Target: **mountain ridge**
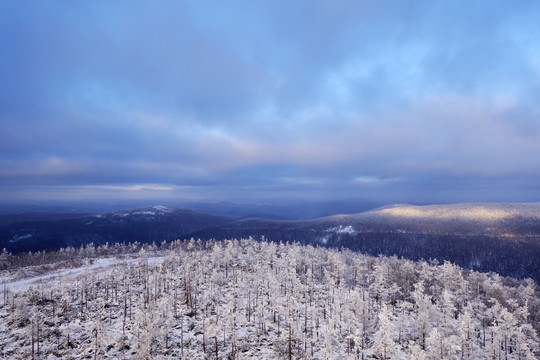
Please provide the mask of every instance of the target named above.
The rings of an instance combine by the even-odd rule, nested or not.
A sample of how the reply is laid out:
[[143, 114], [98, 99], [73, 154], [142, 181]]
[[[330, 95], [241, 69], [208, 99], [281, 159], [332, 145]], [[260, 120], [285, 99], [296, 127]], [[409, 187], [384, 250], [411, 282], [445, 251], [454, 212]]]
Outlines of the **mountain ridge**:
[[345, 248], [374, 255], [381, 255], [404, 257], [412, 260], [429, 259], [448, 260], [470, 269], [485, 271], [496, 271], [503, 275], [513, 276], [518, 278], [531, 277], [540, 283], [540, 203], [463, 203], [459, 204], [419, 206], [406, 204], [392, 205], [354, 214], [340, 214], [308, 220], [280, 220], [260, 218], [237, 219], [230, 217], [212, 215], [187, 209], [161, 205], [85, 215], [76, 217], [55, 215], [48, 220], [40, 219], [4, 224], [0, 218], [0, 249], [5, 248], [10, 252], [17, 253], [29, 251], [54, 250], [63, 247], [79, 247], [91, 243], [95, 245], [135, 242], [148, 243], [194, 238], [220, 240], [249, 237], [277, 242], [296, 242], [306, 245]]

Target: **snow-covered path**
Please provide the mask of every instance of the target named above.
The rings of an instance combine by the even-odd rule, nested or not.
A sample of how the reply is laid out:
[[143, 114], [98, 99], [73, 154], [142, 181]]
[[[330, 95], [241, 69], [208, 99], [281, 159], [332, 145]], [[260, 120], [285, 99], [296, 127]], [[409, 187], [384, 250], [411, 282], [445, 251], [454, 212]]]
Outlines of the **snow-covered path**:
[[[25, 268], [14, 274], [4, 274], [0, 275], [0, 305], [4, 303], [5, 289], [7, 289], [8, 297], [11, 296], [10, 294], [23, 292], [34, 286], [45, 286], [48, 288], [58, 287], [63, 280], [74, 280], [81, 276], [86, 272], [90, 274], [95, 274], [105, 272], [114, 268], [133, 264], [137, 262], [139, 258], [125, 258], [110, 257], [95, 259], [92, 263], [87, 266], [82, 266], [71, 268], [64, 268], [43, 273], [35, 274], [36, 270], [29, 268]], [[148, 265], [158, 265], [162, 263], [164, 259], [163, 255], [147, 258]], [[21, 278], [21, 273], [24, 276]]]

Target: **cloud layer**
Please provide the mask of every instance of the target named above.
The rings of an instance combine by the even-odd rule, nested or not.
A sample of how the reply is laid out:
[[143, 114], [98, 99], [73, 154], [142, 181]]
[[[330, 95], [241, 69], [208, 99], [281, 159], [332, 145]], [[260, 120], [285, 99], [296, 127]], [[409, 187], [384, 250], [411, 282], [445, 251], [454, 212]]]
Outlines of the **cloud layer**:
[[536, 1], [504, 2], [355, 1], [255, 2], [145, 2], [141, 1], [39, 2], [4, 1], [0, 6], [0, 193], [7, 200], [88, 198], [147, 197], [198, 200], [256, 200], [346, 198], [410, 201], [540, 200], [540, 102], [540, 22], [540, 6]]

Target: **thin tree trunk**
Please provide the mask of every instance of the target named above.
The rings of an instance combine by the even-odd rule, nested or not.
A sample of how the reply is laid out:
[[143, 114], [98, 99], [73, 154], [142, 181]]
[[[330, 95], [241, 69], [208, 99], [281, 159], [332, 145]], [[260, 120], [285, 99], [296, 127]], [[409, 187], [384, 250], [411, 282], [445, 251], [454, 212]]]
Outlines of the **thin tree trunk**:
[[289, 354], [289, 360], [292, 360], [292, 341], [291, 326], [289, 322], [289, 342], [288, 346]]

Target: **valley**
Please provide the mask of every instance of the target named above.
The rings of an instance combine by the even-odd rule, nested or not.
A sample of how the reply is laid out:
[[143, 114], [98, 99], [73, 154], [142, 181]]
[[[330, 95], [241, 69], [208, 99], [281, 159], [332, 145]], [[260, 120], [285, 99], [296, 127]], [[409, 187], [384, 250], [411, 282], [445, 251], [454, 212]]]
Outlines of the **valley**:
[[259, 218], [237, 219], [225, 216], [208, 214], [167, 206], [157, 206], [105, 213], [58, 215], [21, 215], [18, 221], [14, 215], [0, 217], [0, 247], [14, 254], [26, 251], [54, 250], [63, 247], [79, 247], [91, 243], [95, 246], [118, 243], [157, 243], [194, 238], [205, 240], [214, 239], [251, 238], [261, 240], [338, 248], [342, 247], [367, 254], [403, 257], [412, 260], [450, 261], [468, 269], [487, 272], [491, 271], [520, 279], [529, 277], [540, 283], [540, 204], [492, 203], [416, 206], [403, 204], [388, 206], [355, 214], [343, 214], [307, 220], [278, 220]]

